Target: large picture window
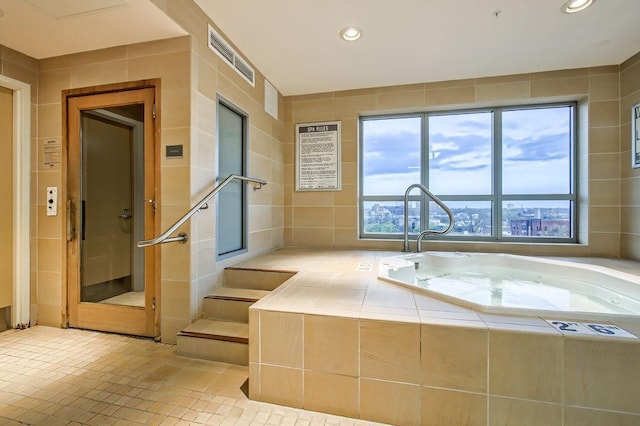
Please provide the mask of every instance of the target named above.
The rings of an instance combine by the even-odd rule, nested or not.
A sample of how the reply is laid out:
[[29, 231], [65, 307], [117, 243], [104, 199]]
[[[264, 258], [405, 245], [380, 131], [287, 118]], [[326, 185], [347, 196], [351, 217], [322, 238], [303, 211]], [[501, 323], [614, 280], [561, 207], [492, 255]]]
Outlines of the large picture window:
[[[531, 106], [506, 107], [388, 116], [360, 117], [360, 237], [365, 238], [399, 238], [404, 232], [403, 198], [406, 188], [415, 183], [422, 183], [449, 206], [454, 214], [454, 229], [442, 239], [563, 242], [576, 242], [575, 146], [576, 106], [573, 102]], [[416, 189], [409, 197], [408, 218], [409, 234], [415, 236], [425, 229], [440, 230], [447, 228], [448, 220], [445, 212]]]

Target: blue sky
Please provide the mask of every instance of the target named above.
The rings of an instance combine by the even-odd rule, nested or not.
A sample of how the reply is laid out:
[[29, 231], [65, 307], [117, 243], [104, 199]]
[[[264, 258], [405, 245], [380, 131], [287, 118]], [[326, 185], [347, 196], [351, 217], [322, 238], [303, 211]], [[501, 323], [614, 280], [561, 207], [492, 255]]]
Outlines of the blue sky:
[[[503, 111], [503, 187], [505, 193], [566, 193], [569, 189], [568, 167], [570, 163], [569, 136], [570, 108], [539, 109]], [[429, 121], [430, 163], [429, 187], [435, 194], [489, 194], [491, 190], [491, 113], [482, 112], [451, 115], [433, 115]], [[380, 195], [403, 194], [407, 186], [420, 181], [420, 117], [409, 117], [383, 120], [365, 120], [363, 128], [364, 138], [364, 189], [366, 195]]]

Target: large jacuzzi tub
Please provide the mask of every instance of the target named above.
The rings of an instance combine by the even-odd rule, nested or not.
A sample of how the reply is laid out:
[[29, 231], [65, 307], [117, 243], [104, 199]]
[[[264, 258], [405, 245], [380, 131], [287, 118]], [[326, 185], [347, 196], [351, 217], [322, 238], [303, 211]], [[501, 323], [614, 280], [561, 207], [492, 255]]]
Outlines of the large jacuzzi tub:
[[381, 279], [420, 291], [443, 300], [469, 307], [483, 312], [509, 314], [542, 316], [561, 319], [610, 319], [615, 318], [640, 319], [640, 277], [599, 266], [549, 259], [503, 254], [427, 252], [384, 258], [380, 260], [378, 274]]

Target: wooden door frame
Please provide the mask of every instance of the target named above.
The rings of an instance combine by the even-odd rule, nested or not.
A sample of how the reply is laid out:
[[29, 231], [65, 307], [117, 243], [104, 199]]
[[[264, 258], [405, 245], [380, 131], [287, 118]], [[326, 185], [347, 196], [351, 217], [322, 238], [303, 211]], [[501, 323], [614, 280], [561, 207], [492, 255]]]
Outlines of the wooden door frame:
[[[70, 213], [67, 209], [67, 202], [70, 198], [68, 193], [69, 177], [69, 128], [68, 115], [69, 111], [68, 102], [72, 98], [143, 89], [154, 89], [155, 107], [149, 130], [154, 139], [153, 153], [154, 167], [150, 169], [145, 167], [145, 181], [153, 178], [154, 184], [153, 194], [145, 193], [145, 199], [155, 199], [155, 206], [145, 204], [145, 220], [151, 216], [154, 221], [153, 235], [144, 238], [152, 238], [160, 233], [161, 217], [161, 210], [155, 207], [161, 205], [160, 177], [161, 149], [160, 131], [161, 127], [161, 105], [160, 101], [161, 85], [160, 79], [144, 80], [66, 90], [62, 91], [62, 150], [66, 154], [62, 156], [62, 174], [61, 191], [59, 191], [59, 206], [64, 212], [65, 220]], [[161, 302], [160, 268], [161, 252], [159, 246], [145, 248], [147, 256], [152, 256], [154, 266], [145, 271], [145, 286], [152, 285], [154, 290], [155, 298], [154, 304], [156, 308], [151, 312], [153, 325], [143, 333], [156, 338], [160, 336]], [[67, 236], [70, 231], [68, 221], [62, 220], [62, 277], [64, 289], [62, 293], [62, 315], [63, 327], [69, 327], [69, 278], [78, 278], [71, 275], [68, 267], [69, 257], [75, 255], [70, 252], [73, 245], [67, 241]], [[152, 300], [145, 300], [145, 304], [151, 304]], [[145, 139], [150, 135], [145, 129]], [[148, 124], [145, 118], [145, 128]]]
[[31, 304], [31, 264], [30, 243], [31, 233], [30, 229], [31, 217], [31, 145], [31, 85], [27, 83], [0, 74], [0, 85], [13, 91], [13, 191], [13, 243], [13, 264], [12, 283], [13, 297], [11, 313], [11, 325], [16, 328], [25, 328], [35, 321], [30, 312]]

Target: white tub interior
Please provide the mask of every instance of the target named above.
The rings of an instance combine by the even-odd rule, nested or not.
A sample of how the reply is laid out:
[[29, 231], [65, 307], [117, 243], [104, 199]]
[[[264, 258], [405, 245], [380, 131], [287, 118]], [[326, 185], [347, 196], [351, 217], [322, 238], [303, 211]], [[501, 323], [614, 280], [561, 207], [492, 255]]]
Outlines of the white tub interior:
[[379, 263], [379, 278], [422, 291], [429, 295], [486, 312], [543, 315], [553, 314], [557, 317], [584, 317], [621, 316], [638, 318], [640, 314], [640, 277], [599, 266], [523, 256], [499, 254], [428, 252], [383, 258]]

